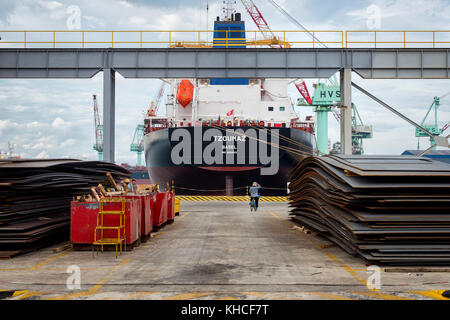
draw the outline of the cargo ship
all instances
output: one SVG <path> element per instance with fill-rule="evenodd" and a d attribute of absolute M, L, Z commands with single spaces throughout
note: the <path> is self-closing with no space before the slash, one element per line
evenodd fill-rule
<path fill-rule="evenodd" d="M 147 168 L 143 166 L 132 166 L 126 163 L 122 163 L 121 166 L 131 172 L 131 178 L 136 180 L 136 183 L 139 185 L 146 186 L 151 184 L 149 177 L 149 174 Z"/>
<path fill-rule="evenodd" d="M 314 139 L 314 122 L 311 115 L 303 119 L 296 113 L 293 103 L 288 95 L 288 86 L 296 79 L 199 78 L 195 79 L 161 79 L 171 85 L 166 101 L 166 115 L 158 116 L 149 112 L 145 120 L 145 133 L 144 138 L 145 160 L 151 182 L 165 186 L 167 182 L 174 183 L 176 194 L 217 195 L 245 195 L 247 186 L 256 181 L 263 187 L 261 195 L 286 195 L 289 172 L 301 157 L 297 152 L 286 151 L 286 147 L 302 151 L 307 153 L 312 151 Z M 245 24 L 239 13 L 233 13 L 214 21 L 213 47 L 246 48 Z"/>

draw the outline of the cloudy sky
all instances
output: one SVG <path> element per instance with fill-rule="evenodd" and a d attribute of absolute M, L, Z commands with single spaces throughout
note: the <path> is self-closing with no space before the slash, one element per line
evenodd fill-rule
<path fill-rule="evenodd" d="M 97 159 L 96 153 L 92 148 L 94 141 L 92 94 L 98 94 L 100 108 L 102 105 L 102 73 L 89 80 L 0 80 L 0 150 L 6 152 L 9 140 L 15 147 L 15 153 L 27 158 L 66 157 L 85 159 Z M 65 30 L 77 23 L 73 18 L 74 10 L 79 9 L 81 30 L 204 30 L 211 27 L 214 17 L 221 14 L 221 1 L 208 0 L 210 24 L 206 25 L 206 0 L 185 1 L 179 0 L 51 0 L 0 0 L 0 30 Z M 367 0 L 362 1 L 346 0 L 275 0 L 310 30 L 366 30 L 370 28 L 389 30 L 450 30 L 450 2 L 446 0 Z M 129 148 L 136 125 L 142 122 L 143 114 L 158 90 L 160 80 L 127 80 L 120 77 L 116 83 L 116 135 L 116 162 L 135 164 L 136 156 Z M 440 96 L 450 91 L 450 80 L 364 80 L 355 75 L 354 81 L 381 98 L 415 121 L 420 122 L 434 96 Z M 365 142 L 366 154 L 398 154 L 407 149 L 414 149 L 418 146 L 413 127 L 388 112 L 361 94 L 354 92 L 354 100 L 365 123 L 374 126 L 374 138 Z M 296 30 L 296 26 L 287 20 L 266 0 L 254 0 L 273 30 Z M 439 115 L 441 125 L 450 121 L 450 95 L 442 103 Z M 330 114 L 330 138 L 333 142 L 339 139 L 338 124 Z M 246 21 L 248 30 L 256 30 L 239 0 L 236 5 Z M 297 109 L 304 116 L 313 114 L 311 108 Z M 298 94 L 293 87 L 289 89 L 293 100 L 297 99 Z M 311 79 L 307 81 L 312 94 L 312 83 L 317 80 Z M 420 145 L 426 146 L 428 142 L 424 138 Z M 379 20 L 374 18 L 379 11 Z"/>

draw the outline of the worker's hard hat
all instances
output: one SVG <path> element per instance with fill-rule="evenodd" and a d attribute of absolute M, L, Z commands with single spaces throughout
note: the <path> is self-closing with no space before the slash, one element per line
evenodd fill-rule
<path fill-rule="evenodd" d="M 127 183 L 131 182 L 130 181 L 128 178 L 124 181 Z"/>

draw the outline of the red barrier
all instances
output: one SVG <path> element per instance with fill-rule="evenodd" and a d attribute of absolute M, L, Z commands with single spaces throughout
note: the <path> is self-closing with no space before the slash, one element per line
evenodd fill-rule
<path fill-rule="evenodd" d="M 92 244 L 94 241 L 94 234 L 97 223 L 97 216 L 99 209 L 99 202 L 71 202 L 71 242 L 75 244 Z M 140 201 L 136 199 L 127 199 L 125 206 L 125 222 L 126 244 L 131 244 L 140 238 Z M 119 225 L 119 217 L 112 215 L 104 215 L 104 226 L 115 226 Z M 104 209 L 115 211 L 121 210 L 121 203 L 104 203 Z M 117 237 L 117 230 L 104 230 L 104 238 L 113 238 Z"/>
<path fill-rule="evenodd" d="M 175 215 L 175 196 L 174 192 L 168 192 L 168 222 L 172 223 L 174 221 Z"/>
<path fill-rule="evenodd" d="M 167 222 L 168 216 L 168 192 L 163 192 L 155 194 L 154 194 L 151 200 L 152 202 L 152 223 L 154 228 L 157 227 L 157 228 L 161 227 Z"/>

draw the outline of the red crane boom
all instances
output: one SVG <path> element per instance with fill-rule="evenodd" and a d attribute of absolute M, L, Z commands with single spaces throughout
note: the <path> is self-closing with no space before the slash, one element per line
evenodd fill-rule
<path fill-rule="evenodd" d="M 275 35 L 271 30 L 267 22 L 264 18 L 262 14 L 252 0 L 241 0 L 244 6 L 256 25 L 263 35 L 264 39 L 267 40 L 276 39 Z M 275 47 L 282 48 L 282 46 L 280 45 L 270 45 L 271 47 Z"/>
<path fill-rule="evenodd" d="M 277 38 L 270 28 L 267 22 L 264 18 L 262 14 L 253 1 L 254 0 L 240 0 L 253 20 L 256 25 L 263 35 L 265 40 L 273 40 Z M 296 87 L 305 100 L 310 104 L 312 104 L 312 100 L 306 85 L 304 81 L 300 79 L 300 82 L 295 84 Z M 283 48 L 283 46 L 279 44 L 278 45 L 270 44 L 271 48 Z"/>
<path fill-rule="evenodd" d="M 300 80 L 300 82 L 298 83 L 294 83 L 296 87 L 300 93 L 307 102 L 308 104 L 312 104 L 312 100 L 308 91 L 306 84 L 304 80 Z"/>

